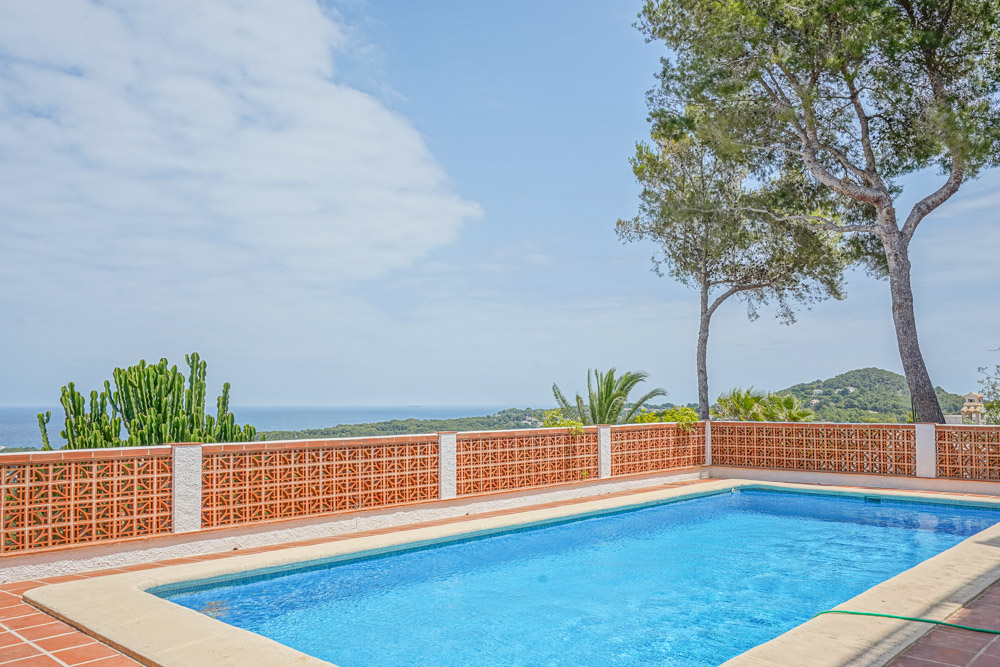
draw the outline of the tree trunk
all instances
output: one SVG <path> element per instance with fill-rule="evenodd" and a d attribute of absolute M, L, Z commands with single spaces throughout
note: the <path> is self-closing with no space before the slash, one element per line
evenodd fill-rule
<path fill-rule="evenodd" d="M 889 208 L 880 214 L 880 234 L 888 262 L 892 312 L 900 357 L 916 414 L 914 419 L 918 422 L 944 423 L 944 418 L 919 347 L 914 309 L 907 244 L 898 230 L 893 209 Z"/>
<path fill-rule="evenodd" d="M 711 315 L 708 302 L 709 296 L 707 284 L 703 284 L 701 290 L 700 324 L 698 338 L 696 360 L 697 366 L 699 418 L 703 420 L 709 419 L 709 404 L 707 361 L 707 346 L 709 334 L 709 326 Z"/>

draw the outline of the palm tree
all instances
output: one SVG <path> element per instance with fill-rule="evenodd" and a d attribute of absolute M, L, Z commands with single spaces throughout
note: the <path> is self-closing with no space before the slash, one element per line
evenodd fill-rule
<path fill-rule="evenodd" d="M 655 397 L 664 397 L 668 394 L 663 389 L 657 388 L 647 393 L 633 403 L 628 403 L 628 396 L 634 388 L 648 378 L 648 374 L 644 372 L 625 372 L 620 377 L 615 376 L 616 369 L 612 368 L 606 373 L 602 373 L 598 370 L 588 371 L 587 381 L 588 395 L 587 401 L 577 393 L 574 406 L 570 404 L 555 383 L 552 388 L 554 396 L 561 410 L 568 416 L 578 420 L 584 424 L 621 424 L 631 422 L 645 403 Z"/>
<path fill-rule="evenodd" d="M 765 421 L 786 422 L 800 422 L 809 421 L 813 415 L 813 411 L 803 407 L 803 402 L 790 394 L 769 394 L 762 402 Z"/>
<path fill-rule="evenodd" d="M 803 407 L 802 402 L 791 394 L 756 394 L 751 386 L 747 390 L 736 389 L 719 397 L 717 410 L 712 414 L 720 420 L 746 421 L 803 422 L 811 419 L 813 412 Z"/>
<path fill-rule="evenodd" d="M 713 416 L 720 420 L 739 421 L 764 421 L 762 403 L 765 398 L 763 394 L 755 393 L 753 387 L 743 390 L 738 388 L 734 389 L 728 394 L 720 395 L 718 399 L 718 409 L 714 411 Z"/>

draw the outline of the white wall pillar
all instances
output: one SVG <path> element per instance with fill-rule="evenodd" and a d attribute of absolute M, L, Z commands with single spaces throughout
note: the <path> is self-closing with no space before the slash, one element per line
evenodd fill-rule
<path fill-rule="evenodd" d="M 457 494 L 457 432 L 438 432 L 439 456 L 439 498 L 443 500 L 455 498 Z"/>
<path fill-rule="evenodd" d="M 936 462 L 936 426 L 932 423 L 917 423 L 915 427 L 916 453 L 916 477 L 932 478 L 937 477 Z"/>
<path fill-rule="evenodd" d="M 705 424 L 705 465 L 708 466 L 712 465 L 712 449 L 711 426 L 711 421 L 706 419 Z"/>
<path fill-rule="evenodd" d="M 172 524 L 174 533 L 184 533 L 200 530 L 202 526 L 202 445 L 198 443 L 182 443 L 172 445 Z"/>
<path fill-rule="evenodd" d="M 611 478 L 611 426 L 607 425 L 597 425 L 597 431 L 599 452 L 598 469 L 598 477 L 601 479 Z"/>

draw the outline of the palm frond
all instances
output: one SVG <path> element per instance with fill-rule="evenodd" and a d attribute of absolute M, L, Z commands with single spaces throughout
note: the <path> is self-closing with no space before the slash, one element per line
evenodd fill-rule
<path fill-rule="evenodd" d="M 560 409 L 569 417 L 572 413 L 572 408 L 571 406 L 555 382 L 552 387 L 553 394 Z"/>
<path fill-rule="evenodd" d="M 668 395 L 663 389 L 655 389 L 647 393 L 631 406 L 625 415 L 626 407 L 630 405 L 629 395 L 637 386 L 648 379 L 648 374 L 642 371 L 626 372 L 616 377 L 617 370 L 613 367 L 605 372 L 595 369 L 587 369 L 587 404 L 579 393 L 576 397 L 576 408 L 580 422 L 587 424 L 612 424 L 629 423 L 646 402 L 655 397 Z M 556 385 L 553 385 L 553 392 L 561 408 L 571 413 L 571 407 Z"/>
<path fill-rule="evenodd" d="M 588 414 L 582 398 L 578 393 L 576 396 L 577 410 L 579 417 L 579 421 L 585 425 L 593 422 L 588 420 Z"/>
<path fill-rule="evenodd" d="M 634 418 L 636 414 L 647 402 L 656 397 L 665 397 L 668 395 L 666 391 L 660 388 L 656 388 L 648 392 L 638 399 L 633 405 L 631 409 L 625 417 L 620 423 L 630 423 Z"/>
<path fill-rule="evenodd" d="M 600 372 L 595 368 L 593 372 L 599 392 L 595 394 L 591 378 L 591 370 L 588 368 L 587 379 L 587 384 L 590 418 L 590 424 L 601 424 L 597 411 L 601 402 L 599 394 L 601 390 L 602 380 Z"/>

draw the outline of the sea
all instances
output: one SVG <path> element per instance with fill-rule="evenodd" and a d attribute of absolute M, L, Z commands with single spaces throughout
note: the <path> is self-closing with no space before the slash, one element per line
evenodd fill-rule
<path fill-rule="evenodd" d="M 420 419 L 445 419 L 489 415 L 510 407 L 493 405 L 433 406 L 237 406 L 231 408 L 239 424 L 252 424 L 260 431 L 283 430 L 298 430 L 411 418 Z M 54 447 L 61 441 L 59 434 L 64 418 L 64 412 L 61 407 L 16 406 L 0 407 L 0 447 L 41 447 L 41 439 L 37 416 L 39 412 L 51 411 L 52 416 L 48 426 L 49 437 Z"/>

